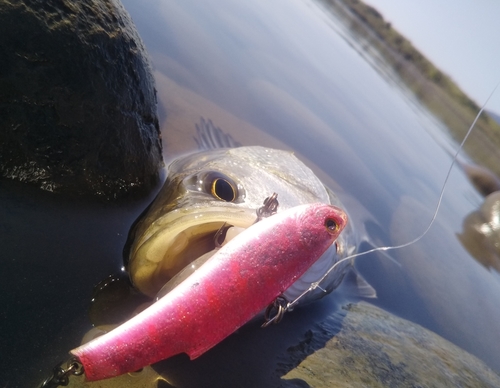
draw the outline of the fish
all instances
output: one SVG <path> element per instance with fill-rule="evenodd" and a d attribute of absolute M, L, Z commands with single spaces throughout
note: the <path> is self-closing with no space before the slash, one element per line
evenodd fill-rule
<path fill-rule="evenodd" d="M 113 330 L 69 352 L 81 363 L 87 381 L 101 380 L 137 370 L 180 353 L 187 353 L 191 359 L 195 359 L 217 344 L 247 322 L 277 298 L 320 257 L 329 249 L 344 229 L 348 222 L 347 214 L 340 208 L 325 203 L 315 203 L 296 206 L 263 219 L 244 230 L 219 249 L 198 269 L 145 310 Z"/>
<path fill-rule="evenodd" d="M 197 259 L 204 256 L 205 260 L 216 252 L 218 244 L 214 241 L 219 231 L 224 230 L 222 245 L 238 233 L 254 224 L 258 217 L 257 210 L 262 207 L 263 200 L 276 192 L 279 200 L 278 212 L 307 203 L 323 203 L 345 208 L 335 193 L 323 184 L 313 172 L 291 152 L 258 146 L 242 146 L 210 121 L 202 119 L 197 127 L 197 141 L 202 150 L 178 158 L 169 165 L 166 182 L 151 205 L 139 218 L 130 231 L 124 253 L 127 271 L 134 286 L 141 292 L 153 298 L 173 288 L 167 284 L 183 270 L 183 279 L 198 267 Z M 336 241 L 308 271 L 284 292 L 283 297 L 291 301 L 304 293 L 314 282 L 318 282 L 333 265 L 356 251 L 359 240 L 354 228 L 350 223 Z M 354 268 L 351 261 L 347 260 L 340 263 L 321 283 L 321 287 L 312 290 L 302 297 L 299 304 L 309 303 L 322 297 L 338 287 L 349 270 L 355 275 L 359 296 L 376 297 L 376 292 Z M 182 280 L 176 279 L 175 284 Z"/>

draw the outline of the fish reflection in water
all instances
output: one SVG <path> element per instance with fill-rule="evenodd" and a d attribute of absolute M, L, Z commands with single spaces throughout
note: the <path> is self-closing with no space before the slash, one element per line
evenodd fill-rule
<path fill-rule="evenodd" d="M 256 210 L 261 207 L 264 199 L 274 193 L 278 193 L 279 203 L 278 212 L 301 204 L 318 202 L 330 204 L 344 208 L 338 197 L 321 182 L 310 169 L 289 152 L 255 146 L 245 147 L 234 147 L 237 143 L 210 122 L 202 119 L 201 124 L 197 126 L 198 134 L 197 143 L 206 150 L 175 159 L 168 168 L 167 180 L 156 198 L 131 229 L 125 253 L 127 268 L 134 287 L 152 298 L 175 276 L 186 267 L 195 269 L 198 259 L 204 260 L 214 254 L 217 248 L 213 238 L 223 228 L 226 242 L 256 221 Z M 338 239 L 318 261 L 283 294 L 286 299 L 293 300 L 310 287 L 311 283 L 318 281 L 337 261 L 355 252 L 358 242 L 353 226 L 349 224 Z M 300 303 L 309 302 L 323 296 L 338 287 L 347 272 L 354 269 L 351 262 L 347 260 L 330 273 L 319 288 L 309 293 Z M 357 281 L 364 296 L 374 296 L 374 290 L 356 273 Z M 192 271 L 183 271 L 183 277 L 187 277 Z M 177 283 L 183 279 L 176 279 Z"/>

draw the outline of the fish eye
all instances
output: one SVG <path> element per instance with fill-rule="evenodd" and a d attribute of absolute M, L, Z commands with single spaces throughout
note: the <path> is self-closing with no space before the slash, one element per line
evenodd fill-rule
<path fill-rule="evenodd" d="M 325 221 L 325 226 L 328 232 L 333 233 L 337 232 L 337 231 L 339 227 L 337 223 L 334 219 L 330 218 L 327 218 Z"/>
<path fill-rule="evenodd" d="M 218 199 L 228 202 L 231 202 L 235 200 L 236 196 L 235 190 L 229 181 L 225 180 L 222 178 L 217 178 L 212 182 L 211 189 L 211 194 Z"/>
<path fill-rule="evenodd" d="M 238 195 L 238 189 L 236 184 L 232 180 L 232 179 L 219 173 L 209 173 L 205 179 L 207 192 L 217 199 L 227 202 L 233 202 L 237 199 Z"/>

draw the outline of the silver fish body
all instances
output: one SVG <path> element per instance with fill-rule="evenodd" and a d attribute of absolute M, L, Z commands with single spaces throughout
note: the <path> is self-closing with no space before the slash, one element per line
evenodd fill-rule
<path fill-rule="evenodd" d="M 154 297 L 164 285 L 184 268 L 188 267 L 200 257 L 216 250 L 215 236 L 219 230 L 231 227 L 235 230 L 247 228 L 255 222 L 257 217 L 256 210 L 262 206 L 265 198 L 277 192 L 279 204 L 278 212 L 301 204 L 320 202 L 344 208 L 337 196 L 322 183 L 311 170 L 290 152 L 254 146 L 216 149 L 199 152 L 178 158 L 168 168 L 167 180 L 156 198 L 131 231 L 129 237 L 128 262 L 127 266 L 132 282 L 141 292 Z M 348 225 L 334 244 L 317 262 L 283 294 L 290 302 L 317 281 L 338 261 L 356 250 L 357 240 L 352 226 Z M 340 264 L 322 283 L 320 287 L 301 299 L 302 304 L 323 296 L 337 287 L 352 264 L 348 260 Z M 230 228 L 226 234 L 231 235 Z"/>

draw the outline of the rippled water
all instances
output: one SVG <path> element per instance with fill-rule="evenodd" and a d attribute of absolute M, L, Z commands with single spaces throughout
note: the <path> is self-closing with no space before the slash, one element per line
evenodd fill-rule
<path fill-rule="evenodd" d="M 292 150 L 340 195 L 360 235 L 360 249 L 408 242 L 420 234 L 430 220 L 445 176 L 451 162 L 450 151 L 455 145 L 445 136 L 441 123 L 426 111 L 397 80 L 393 73 L 338 19 L 315 1 L 168 1 L 153 0 L 141 2 L 126 0 L 125 4 L 150 52 L 155 70 L 166 160 L 196 148 L 194 127 L 201 117 L 208 118 L 244 145 L 259 145 Z M 2 358 L 8 355 L 0 370 L 2 381 L 38 380 L 77 343 L 90 325 L 86 314 L 93 286 L 110 273 L 117 273 L 121 266 L 121 251 L 129 226 L 146 203 L 94 205 L 57 199 L 19 184 L 0 181 L 0 195 L 3 205 L 0 211 L 3 266 L 1 274 Z M 356 264 L 368 281 L 377 289 L 378 298 L 372 303 L 429 328 L 485 361 L 492 368 L 500 371 L 500 331 L 499 276 L 474 260 L 460 244 L 456 236 L 462 229 L 462 221 L 483 202 L 460 170 L 452 173 L 439 215 L 429 234 L 411 247 L 388 253 L 393 259 L 377 253 L 357 259 Z M 236 347 L 264 371 L 261 351 L 249 349 L 261 339 L 272 336 L 261 331 L 239 340 L 231 339 L 210 354 L 212 360 L 196 371 L 255 380 L 253 369 L 242 365 L 220 371 L 222 365 L 230 365 Z M 298 336 L 292 331 L 331 311 L 336 303 L 335 294 L 308 311 L 308 318 L 296 315 L 284 329 L 273 328 L 275 335 Z M 174 362 L 178 376 L 192 374 L 189 362 Z"/>

